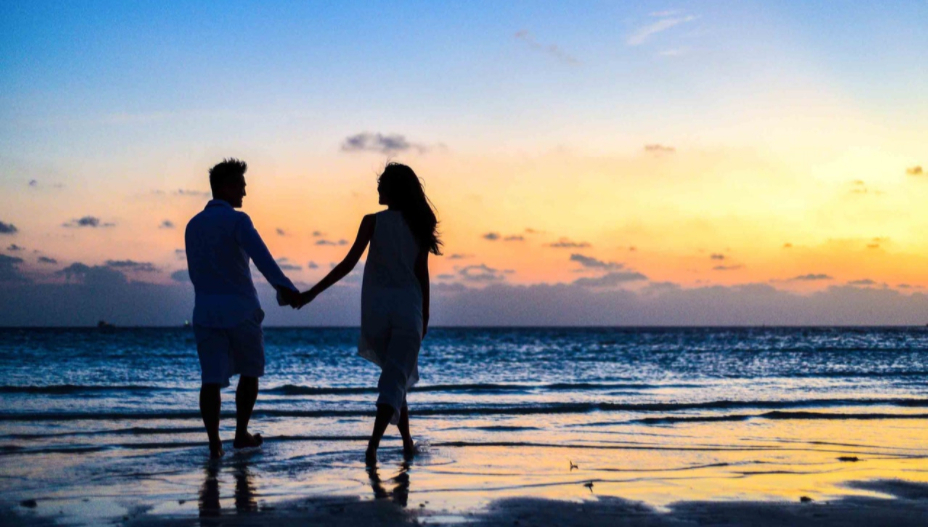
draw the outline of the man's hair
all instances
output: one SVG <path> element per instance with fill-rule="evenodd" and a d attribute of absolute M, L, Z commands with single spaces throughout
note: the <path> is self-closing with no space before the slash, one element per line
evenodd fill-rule
<path fill-rule="evenodd" d="M 247 164 L 243 161 L 233 158 L 228 158 L 209 169 L 210 188 L 214 191 L 222 187 L 231 182 L 234 182 L 243 177 L 247 169 Z"/>

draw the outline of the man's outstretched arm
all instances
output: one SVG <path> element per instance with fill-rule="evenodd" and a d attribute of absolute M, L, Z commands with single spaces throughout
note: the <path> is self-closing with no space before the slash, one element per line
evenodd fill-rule
<path fill-rule="evenodd" d="M 257 268 L 267 280 L 278 292 L 278 304 L 283 305 L 293 305 L 299 302 L 299 292 L 293 284 L 283 273 L 274 259 L 248 216 L 246 215 L 237 223 L 236 236 L 240 245 L 254 262 Z"/>

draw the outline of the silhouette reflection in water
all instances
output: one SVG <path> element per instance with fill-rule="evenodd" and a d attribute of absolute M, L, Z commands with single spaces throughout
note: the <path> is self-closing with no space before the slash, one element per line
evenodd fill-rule
<path fill-rule="evenodd" d="M 397 504 L 403 507 L 407 506 L 410 484 L 410 478 L 409 473 L 411 466 L 407 461 L 400 465 L 400 469 L 399 473 L 388 481 L 395 483 L 392 491 L 387 491 L 379 474 L 377 466 L 368 466 L 367 471 L 370 479 L 370 483 L 376 499 L 384 499 L 391 498 Z"/>
<path fill-rule="evenodd" d="M 235 483 L 233 499 L 236 512 L 240 514 L 258 511 L 257 495 L 253 477 L 246 461 L 242 460 L 231 465 L 231 473 Z M 205 465 L 205 478 L 200 490 L 198 503 L 199 507 L 199 517 L 204 518 L 211 518 L 221 516 L 222 510 L 220 499 L 221 490 L 219 478 L 221 465 L 214 461 Z"/>

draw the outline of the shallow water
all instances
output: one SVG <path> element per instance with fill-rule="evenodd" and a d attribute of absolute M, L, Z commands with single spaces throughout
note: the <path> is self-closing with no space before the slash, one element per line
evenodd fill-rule
<path fill-rule="evenodd" d="M 262 450 L 228 456 L 218 467 L 205 464 L 206 449 L 197 407 L 198 368 L 192 332 L 182 329 L 117 329 L 112 331 L 44 329 L 0 330 L 0 490 L 9 504 L 32 498 L 62 522 L 86 523 L 132 514 L 139 506 L 163 513 L 196 514 L 213 507 L 244 512 L 276 502 L 311 494 L 376 496 L 455 509 L 501 496 L 539 496 L 583 499 L 589 494 L 604 493 L 664 504 L 683 498 L 792 496 L 795 492 L 830 492 L 854 475 L 924 479 L 928 412 L 928 332 L 925 328 L 432 329 L 420 354 L 421 383 L 409 396 L 414 433 L 425 451 L 411 466 L 403 466 L 393 429 L 384 445 L 381 470 L 373 479 L 363 470 L 362 453 L 371 424 L 378 369 L 356 356 L 357 329 L 266 329 L 266 334 L 267 369 L 252 426 L 268 438 Z M 224 392 L 223 436 L 232 438 L 234 386 Z M 797 490 L 794 481 L 801 476 L 807 487 Z M 858 462 L 839 461 L 837 457 L 858 457 Z"/>

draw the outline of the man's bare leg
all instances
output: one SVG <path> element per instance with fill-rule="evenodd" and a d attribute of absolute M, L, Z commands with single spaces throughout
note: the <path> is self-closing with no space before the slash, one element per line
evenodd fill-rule
<path fill-rule="evenodd" d="M 224 453 L 219 435 L 219 428 L 221 404 L 220 385 L 215 383 L 204 383 L 201 387 L 199 399 L 201 415 L 209 439 L 210 459 L 217 459 L 222 457 Z"/>
<path fill-rule="evenodd" d="M 258 394 L 258 390 L 259 382 L 257 377 L 241 376 L 239 382 L 236 392 L 236 413 L 237 423 L 235 439 L 233 444 L 234 448 L 247 448 L 259 446 L 264 442 L 260 434 L 252 435 L 248 433 L 248 426 Z"/>

